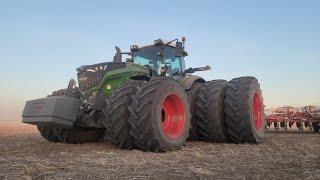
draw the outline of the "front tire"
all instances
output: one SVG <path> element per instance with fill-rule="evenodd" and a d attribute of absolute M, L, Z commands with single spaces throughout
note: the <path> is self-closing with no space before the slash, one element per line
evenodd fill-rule
<path fill-rule="evenodd" d="M 225 106 L 226 120 L 225 122 L 226 126 L 226 131 L 227 137 L 229 142 L 238 143 L 259 143 L 263 141 L 265 128 L 265 122 L 263 100 L 262 95 L 259 84 L 256 78 L 252 77 L 239 77 L 241 78 L 236 78 L 228 82 L 226 90 Z"/>
<path fill-rule="evenodd" d="M 56 135 L 57 128 L 51 127 L 52 126 L 42 125 L 37 125 L 37 128 L 40 133 L 41 136 L 50 142 L 61 142 L 57 136 Z"/>
<path fill-rule="evenodd" d="M 121 148 L 132 149 L 133 141 L 129 133 L 130 129 L 130 125 L 128 122 L 130 115 L 129 107 L 132 102 L 132 97 L 136 92 L 137 87 L 141 85 L 142 82 L 136 81 L 129 81 L 115 91 L 107 100 L 106 107 L 104 112 L 105 116 L 105 119 L 103 123 L 106 129 L 104 137 L 120 147 Z"/>
<path fill-rule="evenodd" d="M 104 130 L 103 128 L 97 129 L 99 128 L 87 128 L 77 127 L 73 127 L 71 128 L 57 128 L 56 135 L 60 142 L 62 142 L 72 144 L 76 144 L 89 143 L 96 142 L 100 140 L 103 134 Z"/>
<path fill-rule="evenodd" d="M 135 146 L 143 150 L 148 151 L 162 152 L 179 149 L 184 145 L 189 134 L 190 120 L 190 109 L 188 99 L 184 89 L 178 82 L 171 78 L 165 77 L 153 79 L 141 86 L 133 97 L 133 101 L 130 107 L 131 113 L 129 120 L 131 126 L 130 133 L 134 140 Z"/>

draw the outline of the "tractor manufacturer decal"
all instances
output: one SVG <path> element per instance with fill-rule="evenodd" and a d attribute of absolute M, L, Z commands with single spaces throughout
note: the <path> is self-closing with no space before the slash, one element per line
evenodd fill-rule
<path fill-rule="evenodd" d="M 46 102 L 35 102 L 34 104 L 33 102 L 31 109 L 32 107 L 32 112 L 35 113 L 40 113 L 41 109 L 42 110 L 45 103 Z"/>

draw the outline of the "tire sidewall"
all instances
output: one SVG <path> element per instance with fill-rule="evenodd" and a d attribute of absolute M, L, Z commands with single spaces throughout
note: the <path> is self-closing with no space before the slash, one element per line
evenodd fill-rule
<path fill-rule="evenodd" d="M 226 118 L 225 111 L 224 102 L 226 90 L 227 81 L 223 80 L 213 80 L 216 81 L 218 84 L 219 82 L 222 84 L 219 84 L 220 89 L 219 90 L 218 102 L 214 102 L 217 103 L 218 103 L 218 110 L 216 113 L 218 114 L 212 114 L 210 113 L 211 118 L 216 117 L 217 119 L 217 123 L 218 129 L 220 132 L 220 137 L 218 137 L 222 139 L 217 139 L 214 141 L 219 142 L 223 142 L 225 139 L 225 130 L 226 132 L 225 125 L 226 127 L 225 122 Z M 211 110 L 210 112 L 212 112 Z"/>

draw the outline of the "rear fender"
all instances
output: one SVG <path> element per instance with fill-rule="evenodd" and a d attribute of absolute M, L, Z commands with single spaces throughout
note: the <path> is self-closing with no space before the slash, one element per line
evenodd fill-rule
<path fill-rule="evenodd" d="M 202 78 L 198 76 L 192 75 L 187 75 L 187 76 L 180 79 L 179 81 L 181 85 L 186 89 L 184 90 L 188 90 L 191 89 L 192 85 L 196 82 L 205 83 L 207 82 Z"/>

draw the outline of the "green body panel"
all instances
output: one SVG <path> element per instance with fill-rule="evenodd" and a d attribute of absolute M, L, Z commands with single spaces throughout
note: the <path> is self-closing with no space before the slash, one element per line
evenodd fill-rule
<path fill-rule="evenodd" d="M 126 67 L 118 69 L 105 73 L 99 85 L 96 86 L 91 88 L 85 92 L 86 97 L 94 92 L 101 91 L 103 92 L 105 96 L 109 96 L 112 92 L 128 81 L 131 77 L 138 76 L 143 76 L 150 77 L 150 73 L 149 69 L 143 66 L 137 64 L 131 63 L 126 63 Z"/>
<path fill-rule="evenodd" d="M 103 92 L 103 94 L 107 97 L 115 90 L 122 86 L 122 85 L 128 81 L 133 77 L 138 76 L 144 76 L 150 78 L 150 69 L 144 66 L 138 64 L 130 63 L 126 63 L 126 67 L 107 72 L 103 75 L 103 77 L 101 81 L 98 85 L 91 88 L 84 92 L 84 96 L 88 97 L 89 96 L 94 92 L 98 93 L 99 92 Z M 201 77 L 190 75 L 184 75 L 180 74 L 173 77 L 175 79 L 186 89 L 190 89 L 194 81 L 196 81 L 200 80 L 204 82 L 205 82 Z M 153 74 L 154 76 L 158 76 L 159 75 Z"/>

